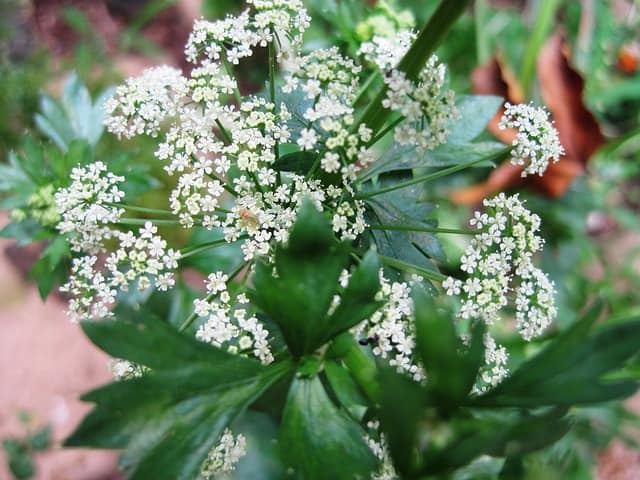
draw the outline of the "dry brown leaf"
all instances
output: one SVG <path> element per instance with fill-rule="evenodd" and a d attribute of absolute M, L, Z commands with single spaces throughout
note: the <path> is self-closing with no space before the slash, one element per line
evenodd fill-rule
<path fill-rule="evenodd" d="M 599 126 L 594 116 L 586 107 L 583 100 L 584 81 L 580 74 L 571 66 L 568 56 L 568 48 L 563 34 L 557 33 L 550 38 L 540 51 L 538 58 L 538 76 L 541 88 L 541 92 L 545 102 L 552 114 L 567 156 L 576 160 L 584 166 L 593 153 L 605 142 Z"/>
<path fill-rule="evenodd" d="M 554 34 L 541 50 L 538 59 L 538 74 L 543 97 L 553 117 L 566 153 L 558 163 L 551 164 L 543 176 L 530 176 L 525 179 L 520 178 L 521 167 L 514 166 L 509 163 L 502 164 L 491 173 L 486 181 L 464 189 L 454 191 L 449 195 L 453 202 L 463 204 L 478 204 L 485 198 L 503 190 L 525 183 L 554 198 L 562 196 L 576 177 L 583 173 L 586 163 L 593 153 L 604 143 L 604 138 L 593 115 L 585 106 L 583 100 L 584 81 L 580 75 L 571 65 L 568 58 L 566 43 L 562 34 Z M 477 68 L 473 73 L 472 82 L 475 93 L 499 95 L 513 103 L 522 103 L 523 99 L 517 83 L 497 58 L 488 64 Z M 514 130 L 499 130 L 498 124 L 503 112 L 502 107 L 488 125 L 488 130 L 497 138 L 506 144 L 511 144 L 515 135 Z"/>

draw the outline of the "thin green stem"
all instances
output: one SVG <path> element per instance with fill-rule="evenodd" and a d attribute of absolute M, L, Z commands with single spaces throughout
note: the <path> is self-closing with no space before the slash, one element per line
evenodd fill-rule
<path fill-rule="evenodd" d="M 375 81 L 376 79 L 380 77 L 380 72 L 376 70 L 372 73 L 371 73 L 362 86 L 357 94 L 356 98 L 353 103 L 354 106 L 358 104 L 362 99 L 367 92 Z"/>
<path fill-rule="evenodd" d="M 178 220 L 158 219 L 127 218 L 120 218 L 115 224 L 122 225 L 144 225 L 149 222 L 157 226 L 182 226 Z"/>
<path fill-rule="evenodd" d="M 219 119 L 216 119 L 215 122 L 218 127 L 223 138 L 223 140 L 227 145 L 231 144 L 232 140 L 232 138 L 230 134 L 227 129 L 223 126 Z"/>
<path fill-rule="evenodd" d="M 219 239 L 188 247 L 180 250 L 181 255 L 181 259 L 184 259 L 210 249 L 229 244 L 231 242 L 227 242 L 223 237 L 223 239 Z M 246 236 L 242 236 L 237 239 L 242 240 L 247 238 Z"/>
<path fill-rule="evenodd" d="M 432 227 L 405 225 L 381 225 L 375 224 L 369 226 L 372 230 L 395 231 L 410 231 L 432 233 L 452 234 L 467 235 L 474 235 L 478 233 L 478 230 Z"/>
<path fill-rule="evenodd" d="M 380 131 L 368 144 L 369 148 L 374 145 L 381 139 L 390 131 L 394 129 L 398 124 L 402 122 L 405 118 L 404 116 L 399 116 Z"/>
<path fill-rule="evenodd" d="M 438 282 L 442 282 L 448 278 L 448 277 L 440 273 L 433 271 L 390 257 L 382 255 L 379 255 L 380 261 L 385 264 L 391 267 L 405 272 L 419 275 L 429 280 Z"/>
<path fill-rule="evenodd" d="M 198 317 L 197 313 L 194 310 L 189 316 L 181 325 L 178 330 L 181 332 L 187 329 Z M 229 282 L 233 279 L 243 271 L 244 269 L 251 262 L 243 262 L 229 277 Z M 205 302 L 210 302 L 218 293 L 209 293 L 205 298 Z"/>
<path fill-rule="evenodd" d="M 231 78 L 235 78 L 235 77 L 232 66 L 229 63 L 225 55 L 222 55 L 222 62 L 224 66 L 226 72 Z M 237 103 L 240 104 L 242 100 L 242 96 L 236 82 L 236 85 L 234 89 L 234 95 Z"/>
<path fill-rule="evenodd" d="M 539 4 L 535 17 L 535 22 L 533 28 L 526 45 L 520 73 L 520 82 L 523 93 L 527 96 L 533 80 L 535 72 L 538 53 L 546 39 L 553 26 L 553 20 L 557 10 L 563 0 L 542 0 Z"/>
<path fill-rule="evenodd" d="M 482 162 L 501 159 L 510 153 L 513 147 L 508 147 L 495 153 L 478 158 L 462 164 L 457 165 L 435 172 L 414 178 L 410 180 L 392 185 L 376 190 L 363 192 L 357 195 L 356 198 L 361 199 L 365 199 L 421 183 L 434 180 L 460 171 Z"/>
<path fill-rule="evenodd" d="M 275 32 L 272 29 L 272 35 L 274 38 L 268 45 L 269 63 L 269 85 L 270 101 L 274 106 L 276 113 L 278 110 L 276 104 L 276 89 L 275 85 L 276 71 L 276 62 L 275 39 Z M 274 154 L 277 162 L 279 158 L 279 142 L 276 141 L 274 148 Z"/>
<path fill-rule="evenodd" d="M 106 205 L 118 208 L 123 208 L 130 211 L 135 212 L 152 214 L 157 215 L 171 216 L 175 217 L 174 213 L 168 210 L 151 208 L 146 207 L 123 204 L 116 203 L 110 202 L 105 202 Z"/>

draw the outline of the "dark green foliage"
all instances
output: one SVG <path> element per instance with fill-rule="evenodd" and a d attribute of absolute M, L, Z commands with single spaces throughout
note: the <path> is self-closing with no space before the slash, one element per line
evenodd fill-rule
<path fill-rule="evenodd" d="M 353 274 L 353 280 L 341 296 L 342 300 L 337 310 L 331 315 L 326 314 L 338 288 L 338 278 L 348 259 L 347 245 L 338 243 L 326 218 L 318 213 L 309 201 L 301 208 L 297 222 L 292 229 L 288 246 L 277 248 L 275 258 L 277 277 L 273 278 L 273 266 L 263 263 L 257 264 L 253 287 L 249 292 L 250 299 L 278 325 L 292 354 L 296 357 L 311 353 L 332 338 L 363 320 L 375 310 L 376 306 L 372 301 L 379 287 L 377 277 L 378 263 L 374 255 L 367 255 Z"/>
<path fill-rule="evenodd" d="M 8 471 L 17 479 L 29 479 L 34 477 L 36 470 L 33 457 L 35 453 L 47 450 L 51 445 L 51 427 L 47 425 L 35 431 L 30 431 L 30 425 L 33 421 L 32 416 L 25 412 L 20 412 L 20 419 L 26 430 L 26 434 L 21 438 L 16 437 L 3 439 L 2 444 L 6 457 Z"/>
<path fill-rule="evenodd" d="M 364 441 L 364 430 L 343 412 L 333 405 L 319 379 L 315 378 L 297 378 L 291 386 L 280 429 L 279 440 L 283 461 L 295 470 L 294 478 L 308 480 L 320 480 L 329 478 L 339 480 L 348 480 L 356 478 L 366 478 L 374 468 L 376 463 L 375 457 Z"/>

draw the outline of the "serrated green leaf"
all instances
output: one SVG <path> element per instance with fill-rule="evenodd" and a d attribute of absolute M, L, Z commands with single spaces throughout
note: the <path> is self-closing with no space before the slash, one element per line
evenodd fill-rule
<path fill-rule="evenodd" d="M 347 248 L 336 240 L 327 219 L 309 202 L 305 202 L 292 229 L 287 247 L 278 246 L 275 256 L 275 267 L 278 275 L 274 278 L 272 265 L 264 263 L 257 264 L 253 281 L 254 285 L 248 295 L 280 328 L 291 352 L 296 356 L 310 353 L 347 327 L 334 323 L 327 313 L 337 289 L 339 275 L 348 264 Z"/>
<path fill-rule="evenodd" d="M 379 275 L 380 263 L 377 256 L 374 251 L 369 251 L 363 258 L 359 265 L 352 273 L 347 286 L 342 294 L 340 303 L 331 316 L 330 321 L 333 331 L 337 333 L 346 330 L 368 318 L 381 306 L 380 302 L 375 302 L 375 297 L 380 289 Z"/>
<path fill-rule="evenodd" d="M 98 322 L 83 322 L 82 327 L 89 338 L 100 348 L 114 357 L 129 360 L 137 364 L 143 365 L 156 370 L 169 370 L 181 365 L 207 364 L 250 365 L 254 364 L 240 363 L 236 361 L 238 357 L 217 349 L 186 335 L 178 333 L 174 327 L 154 316 L 147 314 L 143 321 L 122 316 L 119 320 L 106 320 Z M 240 370 L 237 378 L 242 378 Z"/>
<path fill-rule="evenodd" d="M 419 200 L 421 195 L 421 185 L 405 188 L 403 192 L 396 191 L 391 192 L 365 200 L 369 208 L 369 223 L 389 226 L 398 225 L 402 226 L 413 225 L 434 228 L 436 223 L 427 219 L 433 210 L 433 205 Z M 429 270 L 437 270 L 431 259 L 441 261 L 446 259 L 441 245 L 436 235 L 428 232 L 385 230 L 379 230 L 373 229 L 372 232 L 380 253 Z"/>
<path fill-rule="evenodd" d="M 83 400 L 95 403 L 95 407 L 66 442 L 70 446 L 92 446 L 102 448 L 127 448 L 120 462 L 131 479 L 164 478 L 190 480 L 196 477 L 207 454 L 233 419 L 257 399 L 272 385 L 287 375 L 294 367 L 286 361 L 266 367 L 254 360 L 232 355 L 179 333 L 164 322 L 147 319 L 145 323 L 114 321 L 84 323 L 83 328 L 95 343 L 112 355 L 153 368 L 152 372 L 142 377 L 113 383 L 84 395 Z"/>
<path fill-rule="evenodd" d="M 29 191 L 29 196 L 35 189 L 35 185 L 32 180 L 23 169 L 19 158 L 15 152 L 10 152 L 8 156 L 8 164 L 0 164 L 0 191 L 5 192 L 16 193 L 25 191 Z"/>
<path fill-rule="evenodd" d="M 323 480 L 328 478 L 338 480 L 352 480 L 356 478 L 368 478 L 376 465 L 376 459 L 364 440 L 364 430 L 341 410 L 335 407 L 327 395 L 319 379 L 315 377 L 297 379 L 292 383 L 285 408 L 278 438 L 282 460 L 288 466 L 293 469 L 293 478 L 308 480 Z"/>

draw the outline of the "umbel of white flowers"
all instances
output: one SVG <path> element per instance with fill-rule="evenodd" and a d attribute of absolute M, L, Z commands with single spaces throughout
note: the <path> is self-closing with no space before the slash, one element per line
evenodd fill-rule
<path fill-rule="evenodd" d="M 549 119 L 548 113 L 542 108 L 529 104 L 521 104 L 513 105 L 507 102 L 504 113 L 499 124 L 500 129 L 512 128 L 517 130 L 513 143 L 512 158 L 511 163 L 520 166 L 524 166 L 520 176 L 525 177 L 530 174 L 537 174 L 542 176 L 548 167 L 549 161 L 558 162 L 564 151 L 559 139 L 558 132 Z"/>
<path fill-rule="evenodd" d="M 138 78 L 128 80 L 105 105 L 107 130 L 123 138 L 145 135 L 159 138 L 155 155 L 168 174 L 176 178 L 167 203 L 180 228 L 220 228 L 225 242 L 239 242 L 247 266 L 259 255 L 271 259 L 275 243 L 286 241 L 303 199 L 307 198 L 328 215 L 337 238 L 356 239 L 366 230 L 364 203 L 356 197 L 358 175 L 377 160 L 372 130 L 365 124 L 356 125 L 355 105 L 360 89 L 360 64 L 333 47 L 302 54 L 302 36 L 310 21 L 301 0 L 248 0 L 252 8 L 218 21 L 197 20 L 184 52 L 195 66 L 189 76 L 167 65 L 150 69 Z M 70 310 L 73 320 L 108 317 L 118 293 L 131 287 L 167 290 L 175 286 L 174 273 L 185 253 L 169 248 L 151 220 L 132 230 L 126 228 L 134 219 L 125 218 L 123 178 L 110 173 L 102 162 L 73 169 L 70 186 L 59 191 L 54 199 L 62 219 L 57 228 L 70 238 L 74 258 L 70 279 L 62 289 L 72 295 Z M 533 255 L 542 248 L 538 217 L 526 210 L 518 198 L 501 196 L 485 202 L 486 213 L 477 212 L 471 223 L 479 230 L 462 258 L 466 281 L 449 278 L 442 284 L 450 295 L 462 295 L 461 317 L 495 322 L 510 293 L 515 293 L 518 327 L 525 340 L 540 334 L 554 318 L 553 285 L 533 263 Z M 375 37 L 361 46 L 363 60 L 379 70 L 388 90 L 382 104 L 398 122 L 393 134 L 396 142 L 423 152 L 446 142 L 451 122 L 458 117 L 453 92 L 447 88 L 445 67 L 432 56 L 414 82 L 396 68 L 416 35 L 407 30 L 388 37 Z M 193 301 L 197 338 L 235 354 L 255 357 L 265 364 L 273 361 L 268 331 L 255 315 L 244 294 L 227 287 L 231 278 L 222 272 L 211 272 L 206 283 L 206 297 Z M 354 335 L 378 339 L 372 352 L 415 380 L 424 381 L 425 373 L 414 357 L 413 305 L 410 294 L 411 282 L 390 281 L 380 272 L 382 308 L 351 331 Z M 563 154 L 556 132 L 545 111 L 529 105 L 507 106 L 501 126 L 517 129 L 512 162 L 524 166 L 523 175 L 544 172 L 551 158 L 554 162 Z M 241 96 L 232 66 L 264 46 L 270 51 L 270 82 L 267 94 Z M 205 479 L 232 468 L 244 452 L 244 438 L 226 431 L 202 468 Z M 476 391 L 499 382 L 506 374 L 507 351 L 487 333 L 485 360 Z M 308 173 L 281 170 L 275 165 L 285 144 L 313 154 L 317 159 Z M 372 434 L 369 442 L 384 466 L 374 479 L 395 479 L 383 439 Z M 112 362 L 120 378 L 144 374 L 144 370 L 123 361 Z M 276 65 L 284 77 L 281 89 L 276 88 Z M 349 272 L 345 271 L 339 280 L 344 288 L 349 282 Z M 286 105 L 284 97 L 297 98 L 295 107 Z M 326 184 L 319 180 L 319 174 L 336 179 Z M 243 275 L 252 275 L 250 266 Z M 333 308 L 341 301 L 337 295 Z"/>

